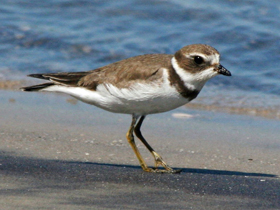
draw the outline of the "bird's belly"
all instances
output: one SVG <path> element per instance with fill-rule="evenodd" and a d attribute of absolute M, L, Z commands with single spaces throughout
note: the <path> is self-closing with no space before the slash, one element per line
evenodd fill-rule
<path fill-rule="evenodd" d="M 114 112 L 121 113 L 134 114 L 145 115 L 149 114 L 165 112 L 176 108 L 185 104 L 189 102 L 189 101 L 184 98 L 179 96 L 180 97 L 159 97 L 141 98 L 130 100 L 129 99 L 113 100 L 107 103 L 100 107 L 109 111 Z M 100 104 L 96 105 L 99 106 Z"/>
<path fill-rule="evenodd" d="M 77 88 L 69 94 L 82 101 L 96 106 L 111 112 L 131 114 L 135 114 L 144 115 L 156 113 L 165 112 L 174 109 L 187 103 L 190 101 L 188 98 L 183 97 L 177 92 L 175 88 L 170 86 L 166 87 L 154 85 L 148 85 L 144 86 L 142 85 L 131 88 L 126 88 L 120 89 L 113 86 L 107 85 L 106 87 L 102 85 L 96 91 L 88 90 L 84 88 Z"/>

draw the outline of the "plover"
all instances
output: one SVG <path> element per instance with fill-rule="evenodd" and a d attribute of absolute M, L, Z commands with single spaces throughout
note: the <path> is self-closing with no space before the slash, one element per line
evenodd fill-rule
<path fill-rule="evenodd" d="M 138 159 L 143 170 L 147 172 L 162 172 L 175 173 L 180 171 L 172 169 L 152 147 L 148 143 L 144 138 L 140 130 L 142 124 L 146 115 L 169 111 L 185 104 L 196 98 L 202 88 L 209 79 L 219 74 L 227 76 L 231 76 L 230 72 L 220 64 L 220 55 L 218 51 L 209 45 L 201 44 L 194 44 L 183 47 L 173 55 L 165 54 L 149 54 L 128 58 L 90 71 L 82 72 L 72 72 L 37 74 L 32 74 L 28 76 L 51 81 L 43 84 L 20 88 L 24 91 L 45 91 L 66 93 L 84 102 L 101 108 L 111 112 L 128 114 L 132 115 L 132 121 L 126 136 L 127 139 Z M 141 155 L 135 143 L 133 132 L 149 150 L 155 159 L 155 168 L 148 167 Z M 159 169 L 158 166 L 163 166 L 165 169 Z"/>

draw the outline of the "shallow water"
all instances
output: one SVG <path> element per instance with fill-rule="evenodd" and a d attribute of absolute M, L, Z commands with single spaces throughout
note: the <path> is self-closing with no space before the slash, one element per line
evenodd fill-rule
<path fill-rule="evenodd" d="M 212 1 L 189 1 L 181 0 L 165 1 L 161 0 L 101 1 L 93 1 L 87 0 L 79 1 L 69 0 L 35 1 L 2 0 L 0 8 L 0 80 L 17 80 L 26 79 L 25 75 L 36 72 L 77 71 L 84 71 L 96 68 L 118 60 L 141 54 L 154 53 L 165 53 L 172 54 L 183 46 L 194 43 L 205 43 L 213 46 L 219 50 L 222 56 L 221 63 L 233 73 L 232 77 L 219 76 L 209 81 L 198 98 L 197 103 L 223 106 L 244 107 L 258 107 L 279 110 L 280 102 L 280 75 L 279 70 L 280 44 L 279 40 L 280 32 L 280 2 L 275 0 L 267 1 L 242 1 L 238 0 L 224 1 L 220 0 Z"/>

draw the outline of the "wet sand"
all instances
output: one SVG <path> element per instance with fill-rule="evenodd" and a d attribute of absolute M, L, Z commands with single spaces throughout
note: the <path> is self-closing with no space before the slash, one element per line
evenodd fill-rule
<path fill-rule="evenodd" d="M 142 171 L 134 154 L 125 139 L 125 135 L 130 123 L 130 116 L 110 113 L 77 101 L 64 95 L 57 94 L 27 93 L 16 91 L 6 91 L 2 90 L 0 106 L 0 133 L 1 139 L 0 154 L 1 194 L 0 203 L 3 209 L 280 209 L 280 184 L 279 179 L 280 167 L 280 121 L 273 119 L 182 108 L 166 113 L 148 116 L 142 128 L 142 133 L 158 153 L 162 155 L 166 162 L 174 168 L 182 168 L 182 174 L 150 174 Z M 139 142 L 140 151 L 149 165 L 153 167 L 153 158 Z"/>

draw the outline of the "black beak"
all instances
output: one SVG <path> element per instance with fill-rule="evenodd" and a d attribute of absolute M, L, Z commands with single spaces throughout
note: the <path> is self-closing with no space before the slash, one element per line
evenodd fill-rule
<path fill-rule="evenodd" d="M 231 76 L 231 72 L 229 71 L 220 64 L 219 65 L 217 69 L 217 72 L 220 74 L 227 76 Z"/>

